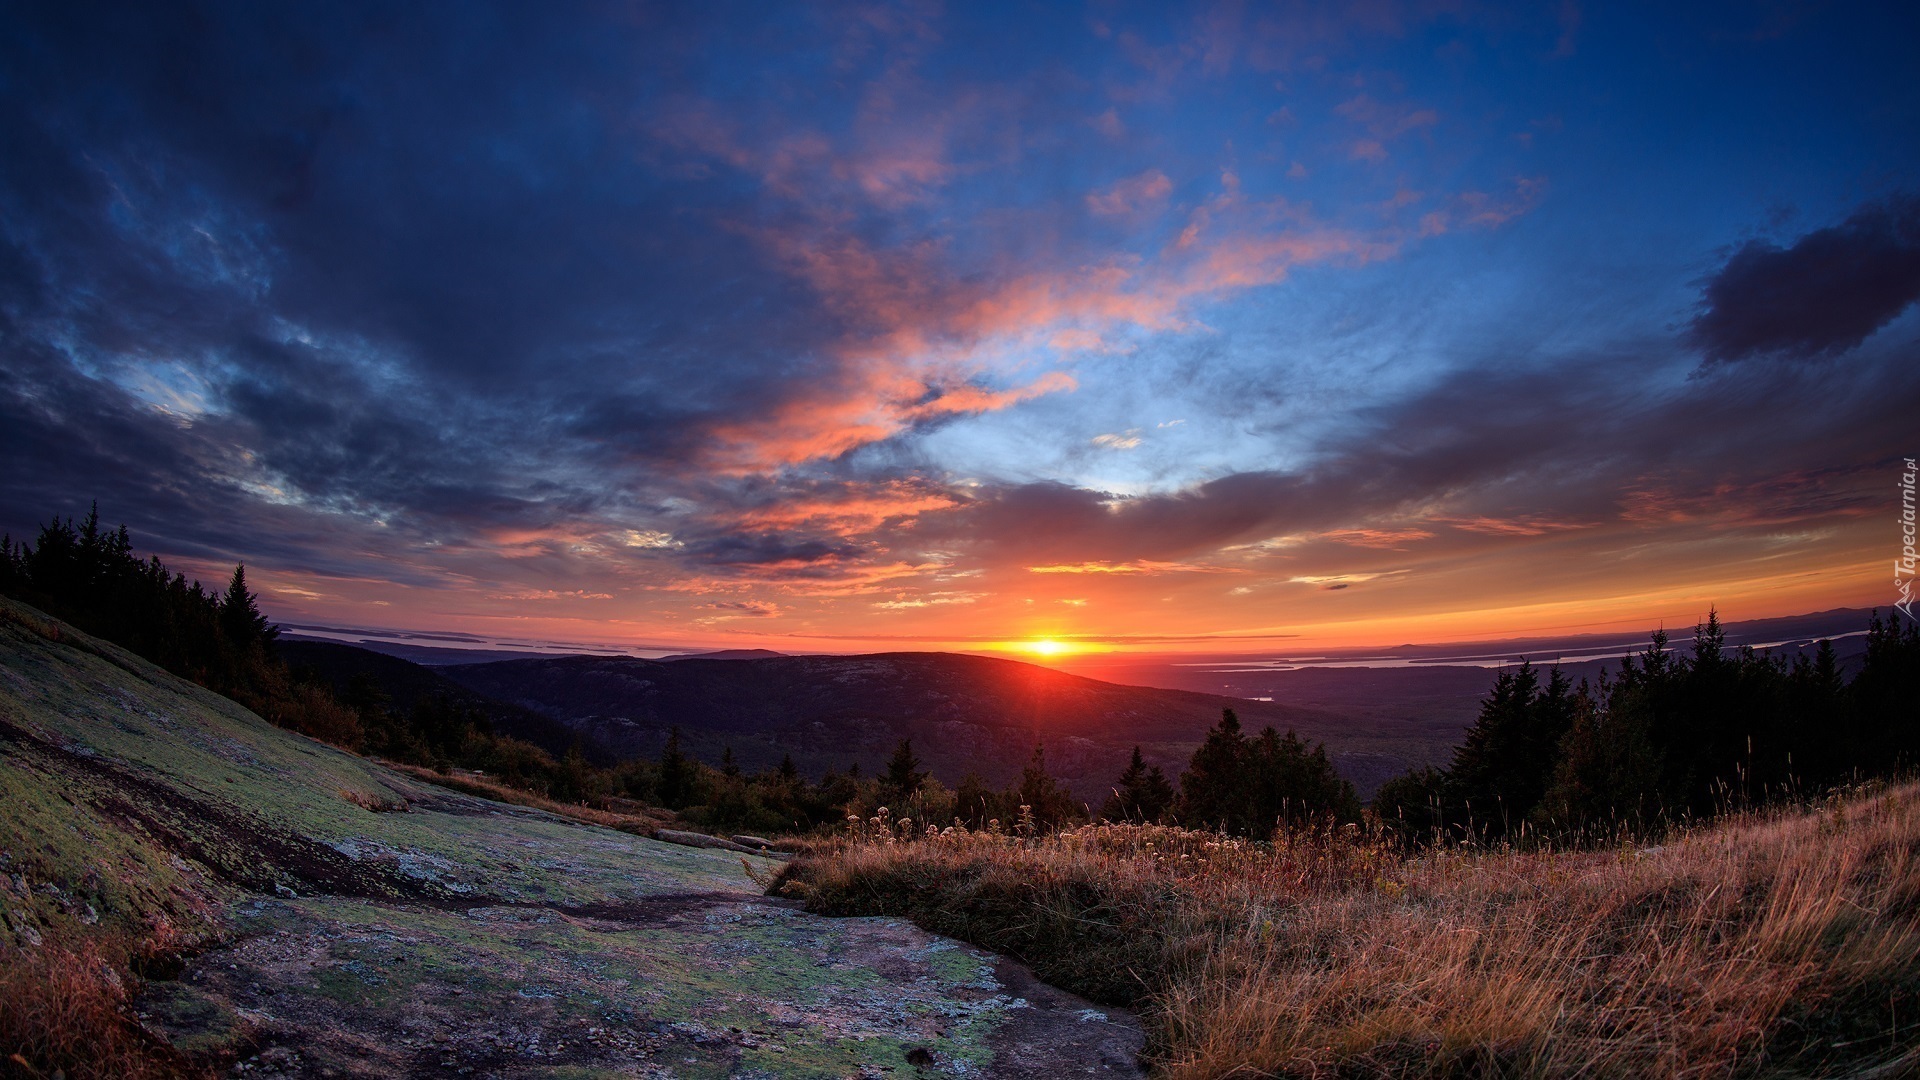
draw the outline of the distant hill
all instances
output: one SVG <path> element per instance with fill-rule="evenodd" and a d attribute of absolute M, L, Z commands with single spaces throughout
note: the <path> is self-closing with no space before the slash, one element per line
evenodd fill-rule
<path fill-rule="evenodd" d="M 312 640 L 283 640 L 275 644 L 282 657 L 295 669 L 307 668 L 316 672 L 338 692 L 344 692 L 357 676 L 364 675 L 391 699 L 393 708 L 404 715 L 422 698 L 444 697 L 458 704 L 479 710 L 497 733 L 523 739 L 559 756 L 578 740 L 588 757 L 604 764 L 614 756 L 591 742 L 575 728 L 528 708 L 498 701 L 441 675 L 438 671 L 407 660 L 347 644 Z"/>
<path fill-rule="evenodd" d="M 773 650 L 715 650 L 708 653 L 677 653 L 654 658 L 661 663 L 671 663 L 677 659 L 765 659 L 788 653 L 777 653 Z"/>
<path fill-rule="evenodd" d="M 318 643 L 351 647 L 402 659 L 415 664 L 432 667 L 456 664 L 484 663 L 499 660 L 548 657 L 556 654 L 549 652 L 499 650 L 488 648 L 456 648 L 436 646 L 425 646 L 374 638 L 363 638 L 349 643 L 333 638 L 284 632 L 278 640 L 283 643 Z"/>
<path fill-rule="evenodd" d="M 1092 654 L 1063 659 L 1058 666 L 1092 678 L 1270 701 L 1350 715 L 1366 730 L 1395 735 L 1409 744 L 1456 744 L 1474 721 L 1500 667 L 1526 658 L 1541 668 L 1559 667 L 1573 680 L 1598 681 L 1602 669 L 1618 674 L 1622 656 L 1640 653 L 1647 645 L 1648 633 L 1619 633 L 1325 651 L 1316 658 L 1290 658 L 1286 651 L 1252 654 Z M 1865 646 L 1864 633 L 1871 612 L 1865 609 L 1834 609 L 1805 615 L 1727 623 L 1727 645 L 1748 646 L 1791 660 L 1822 639 L 1831 639 L 1843 671 L 1856 670 Z M 1684 651 L 1691 647 L 1692 625 L 1667 626 L 1671 648 Z"/>
<path fill-rule="evenodd" d="M 661 662 L 669 662 L 693 659 L 710 660 L 746 660 L 772 658 L 787 655 L 776 651 L 763 649 L 735 649 L 698 653 L 686 653 L 663 656 L 656 659 Z"/>
<path fill-rule="evenodd" d="M 585 657 L 521 660 L 442 668 L 441 674 L 483 695 L 539 712 L 624 755 L 658 756 L 672 727 L 679 726 L 689 751 L 712 763 L 728 745 L 744 769 L 774 766 L 785 753 L 811 775 L 858 762 L 864 770 L 878 769 L 901 738 L 912 738 L 916 751 L 941 780 L 953 785 L 972 770 L 997 786 L 1017 776 L 1037 741 L 1045 745 L 1049 769 L 1085 801 L 1102 799 L 1135 745 L 1175 778 L 1224 707 L 1234 707 L 1250 732 L 1269 724 L 1326 743 L 1337 767 L 1365 793 L 1410 764 L 1444 760 L 1452 732 L 1441 738 L 1415 724 L 1358 721 L 1341 713 L 1185 691 L 1118 685 L 1011 660 L 945 653 L 892 653 L 855 656 L 785 656 L 740 660 L 693 658 L 670 661 Z"/>

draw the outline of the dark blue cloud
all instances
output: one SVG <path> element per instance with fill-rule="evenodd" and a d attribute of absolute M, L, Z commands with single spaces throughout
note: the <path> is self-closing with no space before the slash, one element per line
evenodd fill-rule
<path fill-rule="evenodd" d="M 1769 355 L 1808 359 L 1837 355 L 1856 347 L 1920 299 L 1920 197 L 1908 193 L 1863 206 L 1840 224 L 1812 232 L 1784 248 L 1759 240 L 1740 247 L 1706 283 L 1700 312 L 1691 323 L 1690 338 L 1711 363 Z"/>

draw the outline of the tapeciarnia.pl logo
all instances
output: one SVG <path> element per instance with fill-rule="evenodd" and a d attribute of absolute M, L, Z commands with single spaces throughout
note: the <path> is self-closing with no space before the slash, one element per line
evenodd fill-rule
<path fill-rule="evenodd" d="M 1917 469 L 1915 458 L 1906 458 L 1900 482 L 1902 505 L 1900 521 L 1902 538 L 1901 557 L 1895 560 L 1895 584 L 1899 599 L 1894 606 L 1910 619 L 1914 618 L 1912 588 L 1916 571 L 1916 523 L 1915 486 Z"/>

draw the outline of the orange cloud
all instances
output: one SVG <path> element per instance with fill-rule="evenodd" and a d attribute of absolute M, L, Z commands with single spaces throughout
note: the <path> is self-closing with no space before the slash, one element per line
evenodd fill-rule
<path fill-rule="evenodd" d="M 1587 523 L 1551 521 L 1529 516 L 1510 518 L 1475 517 L 1465 518 L 1429 518 L 1432 523 L 1483 534 L 1518 536 L 1537 536 L 1557 532 L 1588 527 Z"/>
<path fill-rule="evenodd" d="M 1143 560 L 1119 563 L 1092 561 L 1073 564 L 1062 564 L 1031 566 L 1025 568 L 1029 573 L 1048 574 L 1134 574 L 1149 575 L 1175 573 L 1227 573 L 1238 572 L 1231 569 L 1196 564 Z"/>
<path fill-rule="evenodd" d="M 763 529 L 780 529 L 807 525 L 841 536 L 857 535 L 890 520 L 910 518 L 929 512 L 954 508 L 962 504 L 962 498 L 944 488 L 908 480 L 895 480 L 876 486 L 847 484 L 823 491 L 786 495 L 776 504 L 744 512 L 734 521 L 741 526 Z"/>
<path fill-rule="evenodd" d="M 1859 517 L 1872 512 L 1877 499 L 1858 488 L 1860 478 L 1846 469 L 1792 472 L 1770 479 L 1746 483 L 1722 483 L 1690 490 L 1653 482 L 1623 493 L 1620 504 L 1623 520 L 1642 525 L 1705 523 L 1717 528 L 1782 525 L 1822 519 Z"/>
<path fill-rule="evenodd" d="M 1400 529 L 1354 528 L 1325 532 L 1318 535 L 1320 539 L 1357 546 L 1383 548 L 1396 548 L 1408 543 L 1432 538 L 1434 534 L 1423 529 L 1409 527 Z"/>

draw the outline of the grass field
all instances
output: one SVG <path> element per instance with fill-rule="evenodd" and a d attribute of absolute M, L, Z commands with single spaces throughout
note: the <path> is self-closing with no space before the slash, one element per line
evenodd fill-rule
<path fill-rule="evenodd" d="M 1157 1074 L 1171 1078 L 1386 1076 L 1613 1077 L 1803 1076 L 1896 1077 L 1920 1072 L 1920 785 L 1861 788 L 1816 807 L 1740 816 L 1666 837 L 1662 845 L 1579 852 L 1454 849 L 1409 855 L 1358 829 L 1282 834 L 1269 846 L 1165 827 L 1095 825 L 1040 839 L 960 831 L 932 835 L 865 822 L 844 842 L 801 858 L 774 884 L 821 913 L 908 915 L 925 927 L 1020 956 L 1043 978 L 1102 1001 L 1136 1005 L 1149 1021 Z"/>

